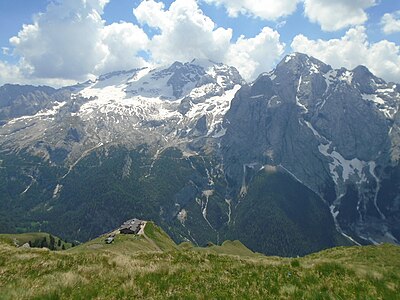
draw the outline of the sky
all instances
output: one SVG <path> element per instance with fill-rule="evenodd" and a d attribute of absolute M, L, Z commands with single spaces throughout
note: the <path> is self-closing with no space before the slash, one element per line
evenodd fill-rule
<path fill-rule="evenodd" d="M 247 81 L 254 80 L 260 73 L 272 70 L 285 55 L 294 52 L 301 52 L 315 57 L 336 68 L 344 67 L 352 69 L 359 65 L 365 65 L 376 75 L 386 80 L 400 83 L 400 0 L 394 0 L 181 0 L 0 0 L 0 85 L 7 83 L 62 86 L 84 81 L 114 71 L 171 64 L 175 61 L 189 62 L 194 58 L 208 59 L 236 67 Z"/>

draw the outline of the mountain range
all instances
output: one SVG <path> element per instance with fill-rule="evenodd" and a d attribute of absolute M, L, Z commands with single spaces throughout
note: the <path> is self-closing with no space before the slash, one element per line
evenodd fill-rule
<path fill-rule="evenodd" d="M 196 59 L 187 63 L 176 62 L 168 67 L 146 68 L 110 73 L 91 81 L 59 89 L 14 85 L 0 86 L 0 232 L 48 231 L 69 240 L 85 241 L 111 229 L 132 216 L 156 221 L 176 241 L 190 241 L 201 246 L 210 241 L 218 244 L 227 239 L 238 239 L 252 250 L 268 254 L 289 256 L 302 255 L 338 245 L 392 243 L 400 242 L 400 85 L 376 77 L 367 68 L 360 66 L 352 70 L 336 69 L 312 57 L 299 53 L 287 55 L 271 72 L 261 74 L 254 82 L 246 83 L 235 68 L 210 61 Z"/>

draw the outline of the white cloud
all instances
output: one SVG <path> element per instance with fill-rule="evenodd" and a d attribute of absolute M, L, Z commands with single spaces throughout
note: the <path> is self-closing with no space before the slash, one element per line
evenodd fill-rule
<path fill-rule="evenodd" d="M 0 86 L 1 86 L 7 83 L 20 84 L 42 85 L 46 85 L 56 87 L 61 87 L 71 85 L 77 82 L 76 81 L 70 80 L 61 79 L 37 78 L 31 76 L 30 70 L 25 68 L 25 66 L 20 64 L 16 65 L 10 64 L 6 62 L 0 60 Z"/>
<path fill-rule="evenodd" d="M 205 58 L 235 66 L 246 79 L 253 79 L 259 72 L 266 71 L 273 67 L 273 63 L 282 55 L 284 45 L 279 40 L 280 36 L 277 32 L 269 28 L 264 28 L 260 34 L 253 38 L 240 37 L 236 43 L 232 42 L 232 30 L 219 27 L 200 10 L 195 0 L 177 0 L 171 4 L 170 9 L 166 9 L 163 3 L 148 0 L 141 3 L 133 12 L 140 23 L 158 29 L 159 33 L 152 38 L 149 47 L 153 60 L 158 63 L 166 64 L 176 60 L 189 61 L 195 58 Z"/>
<path fill-rule="evenodd" d="M 388 13 L 384 14 L 381 20 L 382 28 L 383 32 L 386 34 L 390 34 L 398 32 L 400 32 L 400 10 L 393 13 Z"/>
<path fill-rule="evenodd" d="M 110 0 L 64 0 L 60 2 L 51 2 L 44 13 L 36 14 L 33 24 L 24 25 L 18 36 L 10 38 L 10 43 L 15 47 L 14 53 L 22 58 L 23 64 L 30 68 L 34 77 L 41 78 L 58 78 L 82 80 L 86 78 L 92 73 L 112 71 L 114 67 L 128 66 L 133 67 L 135 63 L 143 66 L 143 61 L 135 58 L 136 53 L 147 44 L 147 37 L 141 29 L 131 24 L 121 23 L 105 26 L 105 22 L 101 17 L 104 7 Z"/>
<path fill-rule="evenodd" d="M 363 26 L 358 26 L 347 31 L 345 35 L 340 39 L 324 40 L 311 40 L 303 35 L 297 35 L 293 40 L 291 46 L 293 51 L 306 53 L 319 59 L 331 65 L 335 68 L 344 67 L 351 69 L 359 65 L 365 65 L 376 75 L 389 81 L 400 82 L 400 47 L 394 43 L 384 40 L 374 43 L 369 43 L 367 35 Z"/>
<path fill-rule="evenodd" d="M 265 0 L 261 1 L 257 0 L 203 0 L 210 4 L 215 4 L 219 6 L 221 5 L 225 7 L 230 17 L 236 17 L 240 14 L 248 15 L 261 18 L 267 20 L 277 20 L 278 18 L 286 16 L 292 14 L 296 10 L 298 2 L 301 0 Z"/>
<path fill-rule="evenodd" d="M 141 28 L 131 23 L 122 22 L 120 23 L 114 23 L 105 27 L 102 31 L 102 38 L 103 48 L 106 54 L 103 58 L 104 59 L 95 66 L 95 74 L 103 74 L 111 70 L 122 70 L 145 66 L 147 63 L 143 58 L 138 56 L 137 53 L 143 50 L 146 50 L 149 41 L 147 36 Z"/>
<path fill-rule="evenodd" d="M 17 36 L 10 39 L 11 44 L 15 47 L 15 53 L 24 58 L 26 63 L 32 66 L 34 75 L 40 77 L 57 78 L 55 77 L 78 78 L 94 70 L 97 63 L 101 60 L 105 53 L 101 44 L 101 32 L 104 26 L 101 16 L 104 1 L 65 0 L 60 4 L 50 3 L 47 8 L 46 12 L 35 16 L 34 24 L 24 25 L 22 29 Z"/>
<path fill-rule="evenodd" d="M 217 28 L 213 21 L 200 10 L 195 0 L 177 0 L 173 2 L 168 10 L 164 10 L 164 5 L 151 0 L 147 1 L 143 1 L 134 11 L 135 16 L 141 24 L 146 24 L 160 30 L 160 34 L 155 35 L 151 40 L 150 49 L 153 59 L 159 63 L 169 63 L 174 60 L 187 61 L 196 58 L 210 58 L 219 61 L 223 59 L 224 53 L 229 46 L 232 35 L 232 29 Z"/>
<path fill-rule="evenodd" d="M 50 2 L 45 12 L 35 15 L 32 24 L 23 25 L 18 35 L 10 39 L 13 54 L 21 58 L 17 65 L 2 64 L 1 78 L 3 82 L 26 83 L 42 83 L 53 84 L 58 86 L 64 82 L 79 81 L 112 71 L 140 67 L 146 64 L 168 64 L 174 61 L 190 61 L 194 58 L 203 58 L 236 66 L 246 79 L 250 80 L 262 72 L 270 70 L 281 56 L 285 45 L 281 42 L 278 32 L 266 26 L 257 36 L 249 38 L 242 36 L 236 41 L 232 40 L 232 29 L 219 27 L 200 9 L 196 0 L 175 0 L 167 10 L 163 3 L 152 0 L 142 1 L 133 11 L 140 26 L 124 22 L 106 25 L 102 17 L 104 7 L 111 0 L 59 0 Z M 148 26 L 157 33 L 150 39 L 143 30 L 144 26 Z M 141 56 L 142 52 L 147 52 L 146 60 Z"/>
<path fill-rule="evenodd" d="M 368 18 L 365 10 L 370 7 L 374 6 L 376 4 L 376 0 L 310 0 L 304 0 L 304 12 L 311 22 L 318 23 L 324 31 L 334 31 L 349 27 L 350 26 L 363 24 Z"/>
<path fill-rule="evenodd" d="M 0 86 L 6 83 L 13 82 L 18 82 L 22 76 L 21 77 L 20 70 L 17 66 L 11 65 L 7 63 L 0 60 Z"/>
<path fill-rule="evenodd" d="M 136 17 L 139 23 L 143 24 L 147 24 L 151 27 L 157 28 L 161 28 L 170 26 L 171 20 L 169 20 L 165 11 L 165 6 L 163 2 L 158 2 L 150 0 L 143 0 L 134 10 L 133 8 L 133 13 Z M 189 2 L 192 4 L 192 1 Z"/>
<path fill-rule="evenodd" d="M 269 71 L 283 54 L 285 45 L 280 42 L 280 34 L 268 27 L 264 27 L 260 34 L 253 38 L 247 39 L 242 35 L 235 44 L 231 45 L 227 54 L 226 63 L 235 66 L 240 72 L 243 77 L 247 79 L 251 79 L 263 72 Z"/>

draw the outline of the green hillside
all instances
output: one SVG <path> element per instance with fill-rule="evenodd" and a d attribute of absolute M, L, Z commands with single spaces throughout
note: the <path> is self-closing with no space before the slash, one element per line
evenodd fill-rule
<path fill-rule="evenodd" d="M 105 244 L 104 236 L 65 251 L 50 251 L 46 249 L 30 249 L 18 248 L 8 242 L 4 238 L 0 238 L 0 299 L 252 299 L 397 299 L 400 292 L 400 247 L 391 245 L 334 248 L 300 258 L 291 258 L 269 257 L 254 253 L 238 241 L 226 241 L 221 246 L 211 245 L 205 248 L 198 248 L 187 242 L 178 246 L 158 227 L 148 221 L 143 235 L 117 235 L 113 244 Z"/>
<path fill-rule="evenodd" d="M 29 244 L 30 247 L 35 248 L 48 248 L 52 250 L 65 250 L 72 247 L 72 243 L 68 243 L 57 237 L 47 233 L 39 232 L 33 232 L 35 233 L 12 234 L 0 234 L 0 242 L 19 247 L 25 244 Z"/>
<path fill-rule="evenodd" d="M 74 253 L 101 252 L 110 252 L 118 254 L 123 254 L 135 252 L 160 252 L 177 250 L 178 246 L 174 242 L 163 230 L 152 222 L 147 222 L 144 231 L 145 235 L 123 235 L 117 234 L 112 244 L 107 244 L 104 242 L 106 235 L 100 237 L 70 249 L 70 251 Z"/>
<path fill-rule="evenodd" d="M 351 245 L 336 230 L 328 208 L 316 194 L 287 174 L 278 170 L 266 171 L 257 174 L 249 186 L 249 191 L 238 205 L 238 209 L 233 214 L 234 225 L 232 233 L 227 235 L 228 239 L 239 239 L 251 249 L 270 255 L 291 256 L 299 256 L 340 245 Z"/>

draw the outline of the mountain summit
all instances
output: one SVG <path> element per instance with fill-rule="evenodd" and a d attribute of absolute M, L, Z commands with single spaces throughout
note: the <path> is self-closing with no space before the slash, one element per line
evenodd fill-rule
<path fill-rule="evenodd" d="M 235 93 L 244 82 L 235 68 L 209 61 L 194 60 L 190 63 L 176 62 L 166 68 L 148 69 L 148 68 L 111 73 L 101 76 L 97 80 L 64 89 L 64 97 L 51 99 L 52 91 L 44 95 L 45 99 L 50 98 L 42 107 L 24 115 L 20 115 L 16 118 L 12 115 L 5 116 L 4 125 L 0 130 L 4 143 L 9 143 L 19 149 L 29 148 L 31 152 L 44 157 L 51 162 L 62 162 L 66 160 L 73 163 L 88 151 L 106 145 L 123 145 L 133 148 L 141 144 L 161 144 L 165 147 L 176 146 L 181 139 L 188 143 L 198 136 L 211 136 L 221 134 L 223 117 L 228 109 Z M 31 134 L 27 135 L 24 129 L 28 127 Z M 55 158 L 53 153 L 64 154 Z M 30 97 L 31 93 L 26 96 L 24 94 L 20 97 Z"/>

